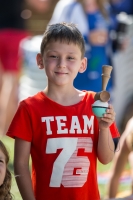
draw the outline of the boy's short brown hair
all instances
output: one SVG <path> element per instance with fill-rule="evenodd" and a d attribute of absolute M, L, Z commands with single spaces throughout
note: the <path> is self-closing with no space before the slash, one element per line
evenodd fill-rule
<path fill-rule="evenodd" d="M 83 37 L 81 33 L 78 29 L 75 24 L 71 23 L 70 23 L 62 22 L 64 23 L 59 23 L 53 24 L 48 26 L 43 36 L 42 43 L 41 41 L 41 46 L 40 50 L 42 55 L 43 55 L 45 49 L 48 43 L 53 40 L 54 41 L 59 41 L 69 43 L 67 44 L 72 43 L 76 44 L 80 48 L 82 57 L 83 59 L 85 52 L 85 45 Z"/>

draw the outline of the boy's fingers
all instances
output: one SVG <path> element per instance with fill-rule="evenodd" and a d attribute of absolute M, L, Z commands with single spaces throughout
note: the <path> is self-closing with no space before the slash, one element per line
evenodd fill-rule
<path fill-rule="evenodd" d="M 107 119 L 112 120 L 110 121 L 115 121 L 115 112 L 111 113 L 112 112 L 104 114 L 104 118 Z"/>
<path fill-rule="evenodd" d="M 107 113 L 113 113 L 111 114 L 115 116 L 116 114 L 114 110 L 112 105 L 110 103 L 109 105 L 109 109 L 107 109 Z"/>

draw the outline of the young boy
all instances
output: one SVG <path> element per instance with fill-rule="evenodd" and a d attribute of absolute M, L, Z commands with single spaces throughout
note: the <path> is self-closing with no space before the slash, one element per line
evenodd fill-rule
<path fill-rule="evenodd" d="M 96 118 L 92 112 L 91 106 L 94 101 L 95 92 L 80 91 L 73 87 L 73 82 L 78 72 L 82 74 L 85 70 L 87 61 L 84 55 L 85 50 L 83 37 L 74 24 L 60 23 L 49 26 L 45 32 L 41 45 L 41 52 L 36 57 L 39 68 L 44 69 L 48 79 L 48 85 L 44 90 L 29 98 L 21 102 L 13 120 L 10 126 L 7 134 L 15 139 L 15 149 L 14 166 L 17 183 L 21 194 L 24 200 L 83 200 L 100 200 L 98 188 L 96 168 L 97 164 L 97 158 L 104 164 L 110 163 L 114 155 L 114 144 L 112 139 L 111 132 L 113 133 L 113 137 L 120 137 L 114 122 L 115 113 L 111 104 L 107 112 L 102 118 Z M 32 158 L 32 182 L 29 170 L 29 161 L 30 153 Z"/>

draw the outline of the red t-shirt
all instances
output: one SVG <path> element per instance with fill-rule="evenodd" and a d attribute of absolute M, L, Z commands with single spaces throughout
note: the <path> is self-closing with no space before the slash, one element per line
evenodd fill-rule
<path fill-rule="evenodd" d="M 94 103 L 94 92 L 87 92 L 81 102 L 71 106 L 63 106 L 49 99 L 43 92 L 40 92 L 32 97 L 30 97 L 21 102 L 7 133 L 8 136 L 21 138 L 23 140 L 31 142 L 32 172 L 32 182 L 36 200 L 45 200 L 43 199 L 52 200 L 100 200 L 97 179 L 97 149 L 99 129 L 97 120 L 92 111 L 91 105 Z M 113 137 L 119 137 L 119 134 L 114 123 L 111 127 L 111 132 L 113 133 Z"/>

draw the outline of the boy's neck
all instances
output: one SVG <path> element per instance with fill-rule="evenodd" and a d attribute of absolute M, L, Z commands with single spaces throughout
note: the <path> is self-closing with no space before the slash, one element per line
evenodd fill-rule
<path fill-rule="evenodd" d="M 52 100 L 58 103 L 59 104 L 66 106 L 72 105 L 76 104 L 81 101 L 85 93 L 76 89 L 77 88 L 72 87 L 71 90 L 69 87 L 69 90 L 64 88 L 62 90 L 62 88 L 57 90 L 53 89 L 55 88 L 49 89 L 47 86 L 44 90 L 45 95 Z"/>

